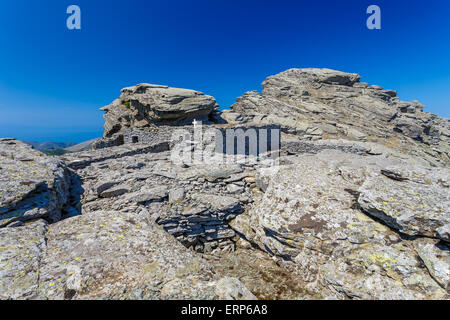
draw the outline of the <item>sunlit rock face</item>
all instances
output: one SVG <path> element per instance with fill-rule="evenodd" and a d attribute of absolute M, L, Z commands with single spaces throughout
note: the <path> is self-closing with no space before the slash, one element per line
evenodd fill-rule
<path fill-rule="evenodd" d="M 423 111 L 424 106 L 417 101 L 407 102 L 399 100 L 395 90 L 386 90 L 381 87 L 361 82 L 358 74 L 348 73 L 327 69 L 310 69 L 291 69 L 269 77 L 264 81 L 262 93 L 254 91 L 246 93 L 233 104 L 230 111 L 225 111 L 223 117 L 231 123 L 256 122 L 267 124 L 281 124 L 285 132 L 299 135 L 309 140 L 344 138 L 350 140 L 374 142 L 398 149 L 402 149 L 411 155 L 419 155 L 434 165 L 449 165 L 450 120 Z"/>
<path fill-rule="evenodd" d="M 190 122 L 194 119 L 201 120 L 207 120 L 209 115 L 218 107 L 214 98 L 194 90 L 175 88 L 165 86 L 148 84 L 139 84 L 135 86 L 122 89 L 122 95 L 111 104 L 100 109 L 107 112 L 105 114 L 105 126 L 104 137 L 110 137 L 118 132 L 122 132 L 124 128 L 149 129 L 152 125 L 175 124 L 184 124 Z"/>

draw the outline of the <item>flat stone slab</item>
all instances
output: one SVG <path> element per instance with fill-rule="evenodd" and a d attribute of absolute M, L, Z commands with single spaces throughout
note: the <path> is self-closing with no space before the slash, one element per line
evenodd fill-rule
<path fill-rule="evenodd" d="M 417 166 L 392 166 L 381 170 L 382 174 L 371 177 L 366 180 L 359 190 L 360 194 L 358 201 L 362 208 L 368 213 L 382 220 L 390 226 L 408 235 L 434 237 L 450 242 L 450 187 L 450 170 L 445 168 L 425 168 Z"/>

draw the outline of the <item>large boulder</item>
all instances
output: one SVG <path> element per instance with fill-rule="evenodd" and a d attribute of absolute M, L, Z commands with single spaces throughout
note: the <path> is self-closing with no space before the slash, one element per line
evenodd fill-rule
<path fill-rule="evenodd" d="M 39 288 L 39 297 L 53 299 L 94 299 L 98 298 L 117 299 L 215 299 L 224 294 L 221 282 L 216 289 L 216 278 L 211 267 L 206 261 L 190 252 L 157 225 L 151 222 L 149 213 L 105 212 L 99 211 L 68 219 L 50 226 L 47 236 L 47 255 L 42 259 L 40 271 Z"/>
<path fill-rule="evenodd" d="M 359 189 L 360 195 L 358 202 L 366 212 L 383 221 L 391 227 L 411 236 L 424 236 L 438 238 L 450 242 L 450 170 L 446 168 L 428 168 L 417 166 L 396 165 L 382 169 L 381 174 L 368 178 Z"/>
<path fill-rule="evenodd" d="M 56 157 L 49 157 L 13 139 L 0 139 L 0 299 L 252 299 L 256 297 L 264 299 L 450 299 L 450 233 L 448 149 L 448 121 L 423 112 L 419 102 L 400 102 L 393 91 L 361 83 L 359 75 L 324 69 L 292 69 L 267 79 L 262 94 L 251 92 L 239 99 L 231 111 L 220 115 L 230 123 L 239 123 L 238 127 L 277 125 L 283 129 L 280 157 L 275 160 L 239 163 L 229 154 L 207 163 L 173 161 L 170 139 L 178 124 L 209 118 L 211 127 L 216 119 L 214 99 L 194 91 L 145 84 L 123 89 L 121 97 L 105 108 L 105 138 L 95 142 L 100 150 L 85 150 Z M 196 142 L 188 140 L 184 150 L 191 150 Z M 192 134 L 193 126 L 185 125 L 184 129 Z M 229 124 L 214 126 L 223 131 Z"/>
<path fill-rule="evenodd" d="M 71 175 L 65 164 L 61 161 L 48 156 L 26 144 L 17 140 L 11 139 L 0 139 L 0 227 L 14 224 L 18 225 L 28 221 L 42 218 L 46 219 L 50 222 L 54 222 L 60 220 L 64 206 L 67 204 L 69 196 L 69 190 Z"/>
<path fill-rule="evenodd" d="M 111 104 L 100 109 L 106 111 L 105 118 L 105 125 L 104 137 L 110 137 L 119 132 L 123 132 L 124 128 L 140 129 L 149 130 L 153 125 L 174 124 L 182 124 L 190 122 L 194 119 L 201 120 L 207 120 L 209 115 L 217 108 L 217 104 L 214 98 L 201 92 L 187 89 L 174 88 L 160 85 L 144 84 L 138 84 L 138 85 L 122 89 L 120 97 Z"/>
<path fill-rule="evenodd" d="M 367 182 L 371 184 L 373 192 L 378 192 L 373 180 L 378 181 L 381 193 L 370 198 L 377 204 L 383 196 L 387 200 L 392 196 L 403 201 L 405 206 L 396 206 L 399 216 L 408 215 L 411 211 L 407 206 L 407 194 L 398 198 L 406 187 L 393 185 L 385 187 L 380 179 L 391 179 L 384 176 L 385 169 L 394 166 L 404 166 L 403 162 L 381 156 L 364 156 L 329 150 L 321 152 L 316 155 L 304 155 L 297 158 L 294 164 L 268 170 L 259 170 L 257 175 L 265 187 L 265 193 L 261 201 L 255 203 L 248 212 L 237 217 L 230 225 L 255 245 L 277 258 L 307 283 L 306 288 L 323 298 L 392 299 L 411 299 L 448 298 L 450 258 L 448 243 L 435 239 L 435 235 L 440 235 L 440 227 L 447 224 L 449 213 L 445 210 L 439 214 L 432 212 L 429 217 L 418 210 L 416 220 L 411 218 L 410 228 L 390 228 L 390 221 L 373 219 L 371 213 L 361 208 L 360 203 L 365 203 Z M 448 188 L 437 180 L 430 182 L 430 190 L 421 194 L 423 203 L 433 208 L 444 207 L 447 200 Z M 403 233 L 411 230 L 427 238 L 415 238 Z M 409 184 L 411 190 L 416 186 L 416 182 L 404 181 L 397 183 Z M 410 172 L 414 176 L 413 168 L 405 166 Z"/>
<path fill-rule="evenodd" d="M 184 247 L 158 226 L 150 221 L 149 212 L 134 213 L 98 211 L 74 217 L 49 225 L 43 219 L 24 226 L 0 229 L 0 299 L 185 299 L 256 299 L 238 279 L 219 276 L 209 263 Z"/>
<path fill-rule="evenodd" d="M 269 77 L 262 83 L 263 89 L 261 94 L 255 91 L 247 92 L 232 105 L 230 111 L 223 112 L 223 118 L 230 123 L 257 123 L 281 125 L 284 132 L 299 135 L 308 140 L 345 138 L 350 140 L 371 141 L 383 144 L 413 155 L 419 154 L 434 165 L 444 166 L 449 164 L 450 140 L 450 120 L 422 111 L 424 107 L 418 101 L 407 102 L 399 100 L 395 91 L 384 89 L 378 86 L 370 86 L 366 83 L 361 82 L 358 74 L 348 73 L 327 69 L 310 69 L 291 69 Z"/>

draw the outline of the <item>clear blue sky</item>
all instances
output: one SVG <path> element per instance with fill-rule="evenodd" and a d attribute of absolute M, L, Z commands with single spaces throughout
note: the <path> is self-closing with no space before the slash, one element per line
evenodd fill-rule
<path fill-rule="evenodd" d="M 261 83 L 267 76 L 295 67 L 325 67 L 362 74 L 364 81 L 397 90 L 403 100 L 417 99 L 427 106 L 426 110 L 448 118 L 450 113 L 450 0 L 413 1 L 409 0 L 275 0 L 271 1 L 219 0 L 156 1 L 144 0 L 37 0 L 31 1 L 13 0 L 0 2 L 0 137 L 11 136 L 21 139 L 81 142 L 101 135 L 103 128 L 102 112 L 97 109 L 115 100 L 123 87 L 144 82 L 196 89 L 214 96 L 222 107 L 227 107 L 246 91 L 261 89 Z M 82 30 L 72 32 L 66 28 L 66 8 L 72 4 L 80 5 L 82 13 Z M 380 5 L 382 12 L 382 31 L 368 30 L 366 26 L 366 8 L 372 4 Z"/>

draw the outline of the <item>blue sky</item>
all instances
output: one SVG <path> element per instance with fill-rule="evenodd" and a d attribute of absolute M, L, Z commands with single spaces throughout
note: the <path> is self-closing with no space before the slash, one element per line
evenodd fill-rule
<path fill-rule="evenodd" d="M 102 112 L 97 109 L 113 101 L 120 93 L 121 88 L 143 82 L 195 89 L 214 96 L 222 107 L 227 107 L 246 91 L 261 90 L 261 83 L 267 76 L 295 67 L 325 67 L 362 74 L 362 81 L 397 90 L 401 99 L 410 100 L 417 99 L 427 106 L 426 111 L 450 117 L 450 1 L 444 0 L 413 1 L 403 0 L 278 0 L 274 1 L 216 0 L 163 0 L 159 1 L 131 0 L 44 0 L 26 1 L 16 0 L 0 2 L 0 137 L 11 136 L 21 139 L 79 142 L 100 136 L 103 130 Z M 73 31 L 66 29 L 66 8 L 73 3 L 80 6 L 82 14 L 82 29 Z M 367 30 L 366 25 L 366 8 L 373 3 L 379 5 L 382 12 L 382 30 Z"/>

